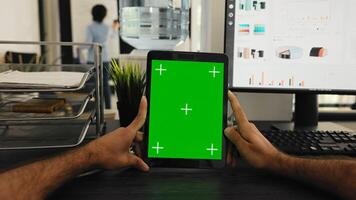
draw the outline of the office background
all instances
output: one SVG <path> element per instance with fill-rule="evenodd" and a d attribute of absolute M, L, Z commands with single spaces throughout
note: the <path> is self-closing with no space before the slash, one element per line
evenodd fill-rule
<path fill-rule="evenodd" d="M 47 41 L 63 41 L 84 42 L 85 33 L 85 26 L 91 22 L 90 10 L 92 6 L 98 3 L 105 4 L 108 8 L 108 16 L 105 23 L 111 26 L 111 22 L 118 17 L 118 0 L 3 0 L 0 9 L 0 17 L 2 28 L 0 35 L 0 40 L 11 40 L 34 41 L 42 40 Z M 191 0 L 191 33 L 187 41 L 178 47 L 177 50 L 191 51 L 220 52 L 224 52 L 224 15 L 225 1 L 203 0 Z M 290 121 L 293 115 L 293 96 L 288 94 L 240 94 L 239 97 L 247 111 L 249 116 L 253 120 L 267 120 Z M 4 54 L 7 51 L 13 51 L 28 52 L 40 54 L 46 52 L 45 56 L 47 61 L 56 62 L 66 62 L 71 59 L 78 56 L 76 49 L 53 47 L 47 50 L 41 49 L 37 46 L 0 46 L 0 61 L 3 62 Z M 341 108 L 338 108 L 338 112 L 350 112 L 349 105 L 355 104 L 355 97 L 351 96 L 335 96 L 323 96 L 319 97 L 322 105 L 332 107 L 330 108 L 325 108 L 326 111 L 335 110 L 335 106 L 345 106 Z"/>

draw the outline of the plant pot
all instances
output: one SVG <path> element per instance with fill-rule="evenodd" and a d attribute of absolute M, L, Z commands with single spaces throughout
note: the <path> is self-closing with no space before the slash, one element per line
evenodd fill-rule
<path fill-rule="evenodd" d="M 131 124 L 131 123 L 135 118 L 138 112 L 138 106 L 129 106 L 124 104 L 120 104 L 120 102 L 117 102 L 118 114 L 119 112 L 120 126 L 122 127 L 126 127 Z"/>
<path fill-rule="evenodd" d="M 117 105 L 118 111 L 120 118 L 120 123 L 121 127 L 127 127 L 135 118 L 138 112 L 140 102 L 146 85 L 145 82 L 145 75 L 142 70 L 139 66 L 135 66 L 131 64 L 127 64 L 126 66 L 121 65 L 114 59 L 111 64 L 111 77 L 115 84 L 115 88 L 118 100 Z"/>

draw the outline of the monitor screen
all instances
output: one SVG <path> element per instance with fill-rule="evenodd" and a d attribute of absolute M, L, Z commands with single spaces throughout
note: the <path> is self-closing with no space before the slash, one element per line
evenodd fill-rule
<path fill-rule="evenodd" d="M 226 0 L 226 39 L 225 50 L 230 59 L 229 70 L 229 86 L 235 89 L 293 91 L 348 92 L 356 92 L 356 81 L 354 81 L 356 73 L 356 27 L 352 19 L 356 19 L 356 0 Z"/>

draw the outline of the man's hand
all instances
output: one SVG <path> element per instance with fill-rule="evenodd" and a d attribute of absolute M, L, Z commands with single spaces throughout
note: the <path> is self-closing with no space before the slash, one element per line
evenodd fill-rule
<path fill-rule="evenodd" d="M 134 121 L 126 128 L 121 128 L 103 137 L 96 140 L 91 143 L 86 147 L 92 155 L 94 163 L 106 169 L 115 169 L 119 168 L 132 166 L 143 171 L 148 171 L 149 169 L 148 165 L 140 158 L 133 154 L 129 152 L 131 146 L 134 141 L 142 141 L 142 133 L 138 130 L 144 125 L 145 121 L 147 112 L 147 101 L 145 97 L 143 97 L 140 105 L 138 114 Z"/>
<path fill-rule="evenodd" d="M 253 166 L 257 168 L 269 168 L 274 167 L 273 165 L 279 164 L 279 160 L 283 155 L 266 139 L 256 127 L 255 125 L 249 122 L 238 100 L 232 92 L 229 92 L 228 97 L 235 115 L 236 120 L 237 124 L 237 128 L 231 127 L 225 129 L 225 134 L 231 142 L 235 144 L 238 150 L 243 157 Z"/>
<path fill-rule="evenodd" d="M 229 98 L 237 123 L 237 128 L 230 127 L 225 130 L 225 134 L 235 145 L 243 157 L 254 167 L 259 168 L 267 169 L 275 173 L 311 183 L 317 186 L 333 192 L 341 197 L 348 199 L 356 199 L 356 162 L 353 160 L 333 160 L 311 159 L 306 159 L 289 156 L 278 151 L 261 133 L 255 126 L 249 122 L 240 104 L 234 94 L 229 91 Z M 231 163 L 232 158 L 230 153 L 230 160 Z"/>
<path fill-rule="evenodd" d="M 138 132 L 145 122 L 147 110 L 147 100 L 143 96 L 140 106 L 138 115 L 132 123 L 126 128 L 119 129 L 90 143 L 82 148 L 68 152 L 62 155 L 52 158 L 27 165 L 0 174 L 0 199 L 44 199 L 50 192 L 54 190 L 66 181 L 74 177 L 89 168 L 99 166 L 108 169 L 114 169 L 132 166 L 147 172 L 149 168 L 143 160 L 129 152 L 131 144 L 136 140 L 142 140 L 142 134 Z"/>
<path fill-rule="evenodd" d="M 120 27 L 120 24 L 118 20 L 115 20 L 112 24 L 112 29 L 115 31 L 119 31 Z"/>

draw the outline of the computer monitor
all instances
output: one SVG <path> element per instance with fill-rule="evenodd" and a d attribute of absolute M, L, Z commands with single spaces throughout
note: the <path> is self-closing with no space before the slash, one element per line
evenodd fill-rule
<path fill-rule="evenodd" d="M 229 57 L 229 85 L 231 89 L 237 91 L 260 92 L 296 93 L 296 120 L 300 121 L 302 125 L 316 125 L 318 120 L 317 98 L 316 94 L 356 94 L 356 81 L 354 81 L 356 73 L 356 27 L 351 19 L 356 18 L 354 10 L 356 6 L 356 1 L 352 0 L 226 0 L 225 52 Z"/>

